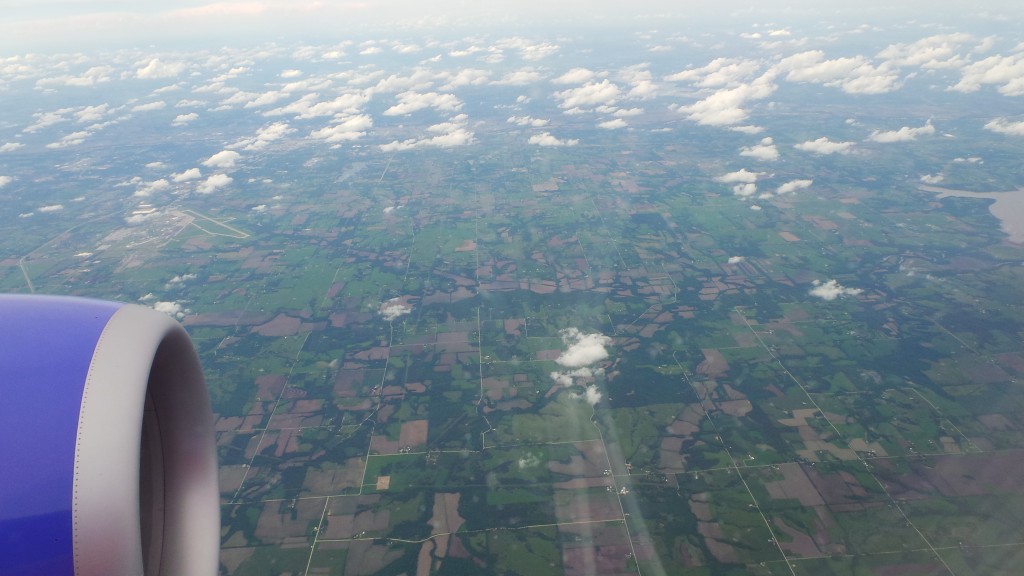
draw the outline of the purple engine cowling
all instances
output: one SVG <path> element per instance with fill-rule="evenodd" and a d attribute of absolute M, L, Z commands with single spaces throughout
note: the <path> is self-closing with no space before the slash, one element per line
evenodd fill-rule
<path fill-rule="evenodd" d="M 49 575 L 214 575 L 218 571 L 220 526 L 216 460 L 210 403 L 198 359 L 184 328 L 166 315 L 140 306 L 76 298 L 0 295 L 0 574 Z"/>

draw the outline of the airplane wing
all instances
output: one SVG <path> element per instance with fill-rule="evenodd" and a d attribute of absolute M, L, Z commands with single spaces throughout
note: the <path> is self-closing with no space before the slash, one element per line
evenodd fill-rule
<path fill-rule="evenodd" d="M 168 316 L 141 306 L 74 298 L 0 295 L 0 574 L 50 575 L 214 575 L 218 569 L 220 520 L 211 408 L 199 362 L 185 330 Z"/>

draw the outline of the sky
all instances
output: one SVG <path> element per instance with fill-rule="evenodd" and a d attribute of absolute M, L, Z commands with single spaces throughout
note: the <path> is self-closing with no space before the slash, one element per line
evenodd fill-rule
<path fill-rule="evenodd" d="M 394 35 L 447 32 L 463 34 L 474 30 L 512 28 L 521 33 L 532 29 L 545 33 L 582 27 L 628 27 L 685 26 L 692 31 L 704 26 L 779 20 L 788 24 L 825 18 L 833 20 L 895 20 L 911 18 L 966 18 L 1005 24 L 1019 21 L 1024 10 L 1018 2 L 1002 0 L 966 4 L 959 0 L 914 1 L 893 3 L 868 0 L 845 4 L 812 0 L 720 1 L 608 0 L 521 0 L 513 2 L 474 0 L 225 0 L 212 2 L 189 0 L 170 3 L 153 0 L 0 0 L 0 57 L 27 53 L 155 46 L 180 48 L 274 41 L 324 41 L 386 33 Z"/>

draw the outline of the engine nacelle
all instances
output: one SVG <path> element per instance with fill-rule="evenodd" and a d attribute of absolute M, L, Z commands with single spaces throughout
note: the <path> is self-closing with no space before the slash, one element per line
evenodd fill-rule
<path fill-rule="evenodd" d="M 219 497 L 210 403 L 197 357 L 184 328 L 166 315 L 140 306 L 74 298 L 0 295 L 0 574 L 63 576 L 169 575 L 204 576 L 217 574 L 219 555 Z"/>

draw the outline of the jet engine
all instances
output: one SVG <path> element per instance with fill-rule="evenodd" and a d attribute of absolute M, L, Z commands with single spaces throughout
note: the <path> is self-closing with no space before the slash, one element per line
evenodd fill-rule
<path fill-rule="evenodd" d="M 220 530 L 216 462 L 210 402 L 196 353 L 183 327 L 166 315 L 142 306 L 76 298 L 0 295 L 0 574 L 61 576 L 172 575 L 204 576 L 217 574 Z"/>

